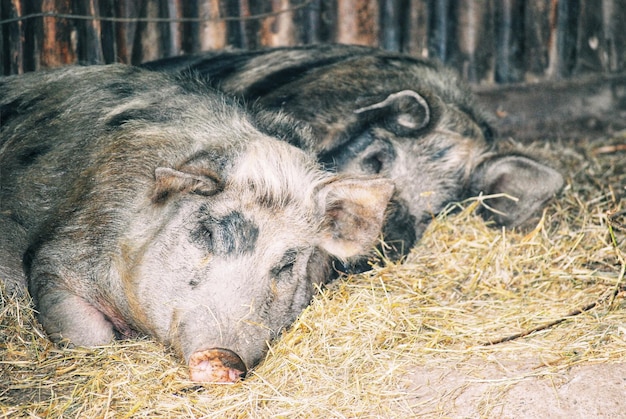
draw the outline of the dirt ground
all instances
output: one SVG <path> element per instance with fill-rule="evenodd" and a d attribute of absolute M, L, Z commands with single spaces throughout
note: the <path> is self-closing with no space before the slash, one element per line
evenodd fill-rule
<path fill-rule="evenodd" d="M 536 367 L 540 360 L 488 360 L 477 359 L 464 364 L 459 370 L 457 365 L 443 363 L 438 365 L 417 368 L 409 377 L 408 386 L 423 405 L 423 415 L 459 418 L 529 418 L 626 418 L 626 363 L 610 364 L 584 364 L 547 374 L 537 372 Z"/>

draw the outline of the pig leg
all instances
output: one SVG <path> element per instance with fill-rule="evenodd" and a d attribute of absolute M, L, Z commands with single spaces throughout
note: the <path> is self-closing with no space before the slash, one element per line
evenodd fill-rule
<path fill-rule="evenodd" d="M 53 342 L 69 341 L 70 345 L 85 346 L 94 346 L 103 345 L 111 342 L 115 336 L 112 323 L 108 321 L 104 314 L 84 299 L 65 290 L 48 290 L 44 292 L 40 292 L 38 296 L 39 320 Z"/>
<path fill-rule="evenodd" d="M 2 226 L 2 234 L 0 234 L 0 282 L 5 282 L 7 293 L 10 295 L 15 294 L 22 295 L 26 287 L 26 278 L 23 270 L 22 261 L 23 254 L 27 246 L 27 233 L 23 227 L 9 216 L 0 215 L 0 226 Z"/>

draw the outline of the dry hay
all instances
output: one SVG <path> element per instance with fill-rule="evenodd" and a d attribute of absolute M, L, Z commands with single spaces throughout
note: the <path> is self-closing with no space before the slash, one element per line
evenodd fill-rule
<path fill-rule="evenodd" d="M 626 311 L 624 279 L 626 184 L 624 144 L 626 135 L 591 142 L 540 146 L 559 160 L 568 183 L 560 198 L 551 203 L 533 229 L 510 231 L 489 228 L 474 212 L 480 200 L 469 201 L 450 209 L 461 208 L 438 217 L 405 263 L 376 268 L 370 273 L 341 279 L 325 289 L 280 340 L 273 342 L 268 358 L 243 382 L 233 385 L 198 385 L 187 380 L 187 368 L 164 347 L 149 340 L 126 341 L 95 349 L 58 349 L 47 341 L 26 299 L 2 297 L 0 345 L 0 414 L 11 417 L 318 417 L 507 416 L 503 400 L 520 384 L 542 386 L 556 394 L 566 380 L 566 373 L 580 366 L 622 366 L 626 358 Z M 510 341 L 488 345 L 510 337 Z M 589 390 L 599 383 L 588 382 Z"/>

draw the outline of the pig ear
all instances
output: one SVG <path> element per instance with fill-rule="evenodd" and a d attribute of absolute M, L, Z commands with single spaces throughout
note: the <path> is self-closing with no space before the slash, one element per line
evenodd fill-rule
<path fill-rule="evenodd" d="M 484 201 L 488 208 L 483 215 L 487 218 L 493 219 L 501 225 L 513 227 L 521 224 L 536 213 L 552 197 L 562 188 L 564 181 L 562 176 L 555 170 L 524 156 L 512 155 L 508 156 L 496 156 L 482 163 L 472 174 L 470 188 L 473 195 L 481 194 L 486 195 L 505 194 L 513 198 L 505 197 L 498 197 Z"/>
<path fill-rule="evenodd" d="M 411 90 L 405 90 L 391 94 L 382 101 L 353 111 L 358 114 L 363 114 L 369 118 L 382 118 L 386 127 L 397 135 L 402 136 L 407 136 L 426 127 L 429 123 L 431 119 L 431 110 L 429 105 L 425 98 L 419 94 Z"/>
<path fill-rule="evenodd" d="M 192 171 L 188 171 L 184 169 L 178 170 L 166 167 L 159 167 L 155 169 L 155 185 L 152 200 L 155 203 L 162 203 L 172 196 L 181 193 L 192 193 L 207 196 L 213 195 L 221 190 L 223 186 L 217 175 L 210 171 L 200 171 L 196 168 Z"/>
<path fill-rule="evenodd" d="M 386 209 L 394 189 L 393 183 L 388 179 L 365 177 L 351 177 L 347 178 L 337 178 L 320 189 L 318 197 L 323 214 L 322 235 L 320 246 L 330 254 L 340 259 L 345 259 L 353 256 L 366 254 L 370 252 L 381 231 L 384 220 Z"/>

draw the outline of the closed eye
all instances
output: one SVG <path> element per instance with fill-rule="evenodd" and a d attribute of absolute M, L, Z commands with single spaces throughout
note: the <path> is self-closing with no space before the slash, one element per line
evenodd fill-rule
<path fill-rule="evenodd" d="M 282 260 L 271 269 L 271 276 L 275 279 L 280 282 L 287 281 L 292 277 L 293 273 L 293 269 L 297 259 L 298 251 L 297 249 L 291 249 L 286 251 L 281 259 Z"/>
<path fill-rule="evenodd" d="M 274 276 L 276 280 L 280 281 L 281 282 L 285 282 L 289 280 L 289 279 L 292 275 L 293 271 L 294 263 L 290 263 L 283 266 L 278 270 Z"/>

